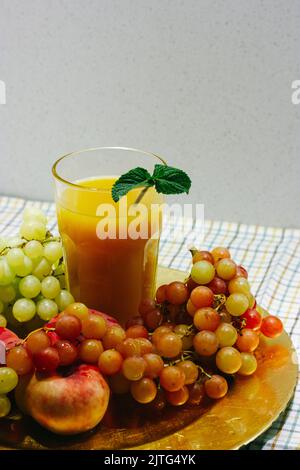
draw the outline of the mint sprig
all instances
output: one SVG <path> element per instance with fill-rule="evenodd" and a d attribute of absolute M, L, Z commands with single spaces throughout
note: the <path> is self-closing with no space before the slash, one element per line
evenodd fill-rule
<path fill-rule="evenodd" d="M 142 194 L 143 195 L 149 187 L 154 187 L 158 193 L 169 194 L 173 194 L 188 193 L 191 186 L 191 180 L 185 172 L 179 169 L 165 165 L 156 164 L 152 176 L 146 169 L 139 167 L 135 168 L 124 174 L 115 182 L 112 188 L 112 197 L 115 202 L 118 202 L 121 197 L 125 195 L 131 190 L 140 187 L 144 187 Z M 136 202 L 140 202 L 140 196 Z"/>

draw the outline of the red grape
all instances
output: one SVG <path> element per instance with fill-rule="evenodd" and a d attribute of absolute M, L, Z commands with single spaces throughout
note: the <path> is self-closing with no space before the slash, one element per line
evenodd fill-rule
<path fill-rule="evenodd" d="M 90 364 L 96 364 L 98 361 L 99 357 L 103 351 L 103 347 L 101 341 L 94 339 L 85 339 L 79 346 L 78 350 L 79 358 L 84 362 Z"/>
<path fill-rule="evenodd" d="M 214 260 L 214 263 L 217 263 L 219 260 L 232 257 L 231 256 L 230 253 L 228 249 L 224 247 L 215 247 L 211 252 L 212 255 Z"/>
<path fill-rule="evenodd" d="M 189 391 L 187 387 L 183 386 L 182 388 L 174 392 L 166 391 L 166 398 L 169 403 L 174 406 L 181 406 L 187 402 L 189 398 Z"/>
<path fill-rule="evenodd" d="M 139 380 L 132 383 L 130 389 L 132 395 L 135 400 L 140 403 L 144 404 L 149 403 L 153 401 L 157 393 L 157 387 L 155 383 L 152 379 L 148 378 L 143 378 Z"/>
<path fill-rule="evenodd" d="M 190 300 L 194 306 L 198 308 L 207 307 L 211 307 L 213 303 L 214 297 L 213 291 L 209 288 L 205 286 L 199 286 L 194 289 L 193 290 L 190 295 Z"/>
<path fill-rule="evenodd" d="M 236 274 L 236 265 L 234 261 L 229 258 L 224 258 L 217 262 L 216 266 L 216 270 L 219 277 L 227 281 L 233 279 Z"/>
<path fill-rule="evenodd" d="M 48 347 L 38 352 L 33 355 L 33 361 L 37 371 L 45 371 L 47 372 L 56 370 L 60 362 L 59 354 L 57 350 L 53 347 Z"/>
<path fill-rule="evenodd" d="M 240 265 L 238 266 L 237 267 L 236 277 L 241 277 L 248 278 L 248 273 L 244 267 Z"/>
<path fill-rule="evenodd" d="M 260 328 L 262 322 L 262 318 L 259 312 L 255 309 L 248 309 L 240 318 L 244 320 L 245 320 L 245 327 L 250 329 L 257 330 Z"/>
<path fill-rule="evenodd" d="M 169 302 L 174 305 L 180 305 L 186 302 L 188 298 L 189 294 L 188 290 L 186 286 L 183 282 L 175 281 L 171 283 L 166 287 L 166 297 Z"/>
<path fill-rule="evenodd" d="M 182 350 L 182 342 L 180 337 L 174 333 L 172 331 L 161 336 L 159 341 L 156 345 L 158 351 L 160 355 L 166 358 L 174 358 L 178 356 Z"/>
<path fill-rule="evenodd" d="M 48 336 L 45 331 L 41 330 L 34 332 L 30 334 L 26 340 L 26 348 L 30 354 L 35 354 L 46 348 L 50 346 L 50 340 Z"/>
<path fill-rule="evenodd" d="M 166 284 L 159 286 L 156 292 L 156 301 L 160 304 L 167 300 L 166 290 L 167 286 Z"/>
<path fill-rule="evenodd" d="M 211 331 L 203 330 L 195 335 L 193 340 L 193 344 L 196 351 L 200 356 L 211 356 L 217 351 L 219 344 L 217 337 L 215 333 Z"/>
<path fill-rule="evenodd" d="M 129 327 L 126 331 L 126 337 L 129 338 L 148 338 L 148 332 L 146 328 L 144 326 L 140 325 L 136 325 Z"/>
<path fill-rule="evenodd" d="M 126 358 L 123 362 L 122 367 L 123 376 L 124 375 L 128 380 L 132 381 L 136 381 L 139 380 L 143 377 L 146 367 L 146 361 L 141 357 L 134 356 Z"/>
<path fill-rule="evenodd" d="M 67 339 L 72 340 L 76 339 L 80 334 L 81 332 L 82 326 L 81 322 L 77 316 L 66 314 L 62 316 L 56 321 L 55 328 L 55 330 L 59 337 L 63 339 Z"/>
<path fill-rule="evenodd" d="M 118 325 L 112 325 L 107 331 L 102 340 L 104 349 L 110 349 L 114 348 L 120 343 L 126 339 L 126 334 L 122 327 Z"/>
<path fill-rule="evenodd" d="M 248 328 L 245 328 L 241 330 L 240 334 L 239 334 L 236 342 L 236 346 L 240 352 L 252 352 L 258 347 L 259 343 L 259 337 L 257 333 L 253 330 Z"/>
<path fill-rule="evenodd" d="M 176 366 L 166 366 L 168 367 L 164 367 L 160 375 L 160 383 L 163 388 L 168 391 L 173 392 L 180 390 L 184 385 L 185 380 L 185 376 L 182 370 Z"/>
<path fill-rule="evenodd" d="M 219 375 L 213 375 L 207 380 L 206 380 L 204 385 L 207 396 L 213 399 L 219 399 L 225 396 L 228 390 L 228 386 L 227 382 L 225 378 Z"/>
<path fill-rule="evenodd" d="M 146 298 L 141 301 L 138 309 L 141 316 L 144 318 L 147 313 L 152 310 L 156 308 L 156 304 L 154 300 L 151 298 Z"/>
<path fill-rule="evenodd" d="M 177 366 L 178 367 L 184 372 L 185 378 L 185 385 L 188 385 L 193 383 L 197 381 L 199 371 L 197 366 L 190 360 L 185 360 L 178 363 Z"/>
<path fill-rule="evenodd" d="M 105 319 L 101 316 L 96 314 L 90 314 L 87 319 L 82 321 L 82 333 L 86 338 L 93 339 L 102 339 L 105 334 L 107 330 L 107 323 Z"/>
<path fill-rule="evenodd" d="M 194 316 L 194 323 L 195 327 L 199 330 L 204 330 L 215 331 L 219 325 L 221 321 L 220 315 L 219 315 L 217 311 L 209 307 L 205 308 L 201 308 L 197 310 Z"/>
<path fill-rule="evenodd" d="M 155 330 L 152 335 L 152 341 L 154 345 L 157 345 L 160 340 L 160 339 L 165 333 L 169 333 L 172 331 L 172 327 L 171 324 L 164 324 L 155 329 Z"/>
<path fill-rule="evenodd" d="M 199 261 L 204 260 L 209 262 L 212 264 L 214 264 L 214 259 L 212 255 L 209 251 L 204 251 L 205 250 L 201 251 L 197 251 L 193 256 L 193 263 L 195 263 Z"/>
<path fill-rule="evenodd" d="M 283 329 L 283 325 L 281 321 L 278 317 L 270 315 L 264 318 L 263 318 L 260 330 L 266 336 L 271 338 L 275 338 L 279 336 L 282 333 Z"/>
<path fill-rule="evenodd" d="M 147 327 L 149 330 L 153 330 L 160 326 L 163 320 L 163 316 L 159 309 L 155 309 L 150 311 L 145 315 L 145 323 Z"/>
<path fill-rule="evenodd" d="M 199 285 L 191 278 L 193 277 L 189 277 L 186 283 L 187 288 L 190 293 L 194 288 L 195 288 Z"/>
<path fill-rule="evenodd" d="M 25 347 L 20 345 L 21 346 L 16 346 L 9 350 L 6 356 L 6 366 L 14 369 L 17 374 L 21 376 L 26 374 L 30 372 L 33 368 L 33 364 L 32 360 Z"/>
<path fill-rule="evenodd" d="M 152 353 L 148 353 L 143 356 L 143 358 L 146 363 L 145 376 L 153 379 L 159 377 L 159 376 L 161 372 L 164 367 L 164 363 L 161 357 L 157 354 Z"/>
<path fill-rule="evenodd" d="M 197 307 L 194 306 L 190 299 L 188 299 L 186 307 L 186 309 L 189 315 L 192 317 L 194 316 L 197 310 Z"/>
<path fill-rule="evenodd" d="M 74 345 L 70 342 L 66 340 L 59 340 L 55 343 L 54 348 L 58 351 L 60 361 L 60 365 L 62 365 L 66 366 L 71 364 L 74 363 L 78 356 L 78 352 L 76 346 Z"/>
<path fill-rule="evenodd" d="M 124 358 L 132 356 L 140 356 L 141 354 L 141 348 L 139 343 L 137 339 L 131 338 L 127 338 L 116 346 L 117 351 L 121 354 Z"/>
<path fill-rule="evenodd" d="M 188 385 L 189 393 L 189 398 L 188 403 L 192 405 L 199 405 L 203 400 L 205 396 L 205 391 L 204 384 L 202 383 L 196 382 L 189 386 Z"/>
<path fill-rule="evenodd" d="M 65 314 L 74 316 L 78 318 L 78 319 L 82 321 L 87 319 L 89 315 L 89 309 L 82 303 L 78 302 L 74 302 L 67 307 L 64 312 Z"/>
<path fill-rule="evenodd" d="M 140 355 L 142 356 L 145 354 L 152 353 L 154 347 L 150 340 L 149 340 L 145 338 L 136 338 L 135 340 L 139 346 L 140 350 Z"/>
<path fill-rule="evenodd" d="M 227 286 L 226 282 L 222 279 L 216 276 L 215 276 L 213 280 L 206 286 L 211 289 L 214 294 L 227 294 Z"/>
<path fill-rule="evenodd" d="M 100 355 L 98 362 L 98 366 L 101 372 L 106 375 L 112 375 L 118 373 L 122 367 L 123 359 L 120 353 L 117 351 L 113 349 L 109 349 L 107 350 L 102 352 Z"/>

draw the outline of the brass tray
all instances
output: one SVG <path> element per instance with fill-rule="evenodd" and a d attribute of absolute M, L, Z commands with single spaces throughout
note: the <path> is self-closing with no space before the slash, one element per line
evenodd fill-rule
<path fill-rule="evenodd" d="M 17 413 L 11 419 L 0 419 L 0 449 L 99 449 L 114 450 L 119 449 L 172 450 L 202 450 L 237 449 L 253 440 L 270 427 L 284 410 L 292 397 L 297 382 L 298 366 L 296 352 L 288 335 L 285 331 L 277 340 L 262 340 L 258 350 L 258 358 L 259 366 L 257 372 L 249 378 L 237 378 L 233 383 L 227 396 L 216 402 L 209 401 L 198 407 L 185 407 L 178 409 L 168 409 L 161 413 L 154 414 L 145 406 L 138 405 L 127 399 L 113 399 L 103 421 L 93 431 L 76 436 L 57 436 L 45 430 L 32 420 Z M 184 272 L 159 267 L 158 284 L 185 278 Z"/>

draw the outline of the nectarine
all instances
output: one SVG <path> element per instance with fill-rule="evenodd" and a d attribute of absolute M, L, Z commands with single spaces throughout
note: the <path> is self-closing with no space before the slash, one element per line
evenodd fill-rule
<path fill-rule="evenodd" d="M 33 417 L 39 424 L 51 431 L 58 434 L 74 434 L 87 431 L 95 427 L 101 420 L 107 408 L 110 394 L 108 385 L 99 371 L 96 367 L 88 365 L 80 365 L 73 370 L 68 376 L 61 376 L 56 373 L 51 375 L 35 372 L 25 385 L 21 384 L 23 393 L 19 393 L 17 386 L 15 395 L 17 403 L 22 409 L 26 408 L 27 413 Z"/>

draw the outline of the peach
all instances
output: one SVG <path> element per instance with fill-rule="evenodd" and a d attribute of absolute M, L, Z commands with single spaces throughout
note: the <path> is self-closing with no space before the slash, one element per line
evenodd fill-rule
<path fill-rule="evenodd" d="M 10 330 L 4 327 L 0 327 L 0 366 L 6 364 L 6 352 L 20 342 L 20 340 L 18 336 Z"/>
<path fill-rule="evenodd" d="M 7 328 L 4 327 L 0 327 L 0 342 L 1 340 L 4 344 L 5 343 L 7 349 L 9 349 L 13 347 L 18 343 L 20 342 L 20 340 L 18 336 L 13 332 Z"/>
<path fill-rule="evenodd" d="M 96 367 L 88 365 L 80 365 L 73 370 L 68 376 L 60 376 L 57 372 L 53 374 L 34 373 L 25 383 L 21 382 L 15 393 L 17 404 L 30 415 L 40 424 L 47 429 L 58 434 L 74 434 L 87 431 L 95 427 L 101 420 L 107 409 L 110 394 L 108 385 L 99 371 Z"/>

